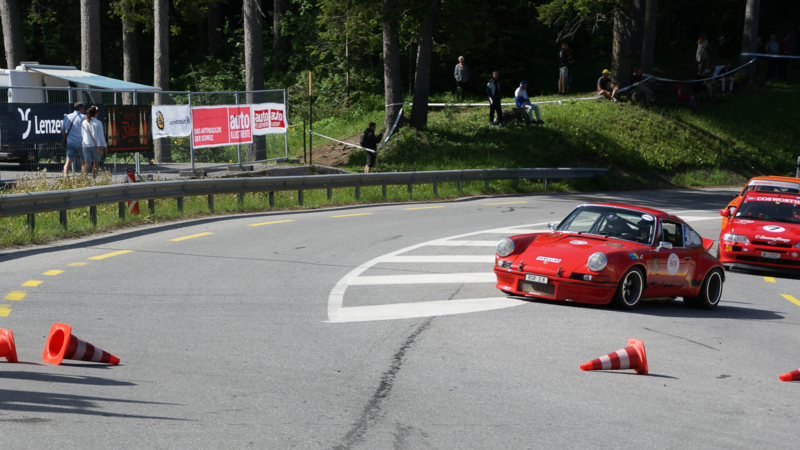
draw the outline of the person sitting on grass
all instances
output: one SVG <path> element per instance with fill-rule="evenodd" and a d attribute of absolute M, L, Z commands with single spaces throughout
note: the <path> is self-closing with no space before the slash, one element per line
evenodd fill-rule
<path fill-rule="evenodd" d="M 515 92 L 515 103 L 518 108 L 523 108 L 527 111 L 528 117 L 528 123 L 533 123 L 542 124 L 545 122 L 540 119 L 540 115 L 538 106 L 531 103 L 528 97 L 527 90 L 527 82 L 523 80 Z M 533 115 L 534 111 L 536 116 L 536 121 L 533 120 Z"/>
<path fill-rule="evenodd" d="M 370 173 L 370 168 L 374 168 L 376 163 L 377 149 L 377 145 L 382 138 L 382 133 L 377 135 L 375 133 L 376 127 L 376 123 L 370 122 L 361 139 L 360 143 L 363 148 L 373 151 L 366 151 L 366 164 L 364 169 L 364 173 Z"/>
<path fill-rule="evenodd" d="M 726 84 L 729 87 L 728 92 L 732 94 L 733 93 L 734 79 L 734 73 L 732 72 L 733 68 L 731 63 L 728 63 L 724 66 L 717 66 L 721 68 L 721 73 L 726 74 L 719 79 L 721 84 L 722 90 L 721 94 L 725 96 Z"/>
<path fill-rule="evenodd" d="M 598 95 L 601 95 L 605 97 L 614 102 L 617 102 L 615 95 L 619 87 L 617 83 L 611 80 L 610 77 L 611 72 L 607 69 L 602 70 L 602 76 L 598 79 L 597 86 Z"/>
<path fill-rule="evenodd" d="M 637 85 L 633 87 L 633 93 L 639 98 L 640 96 L 645 106 L 649 106 L 650 104 L 655 102 L 652 97 L 652 93 L 650 89 L 645 86 L 642 82 L 643 78 L 642 72 L 640 68 L 636 68 L 633 73 L 632 82 Z"/>

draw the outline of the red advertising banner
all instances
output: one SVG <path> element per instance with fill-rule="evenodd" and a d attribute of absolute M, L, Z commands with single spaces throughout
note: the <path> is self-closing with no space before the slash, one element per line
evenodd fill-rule
<path fill-rule="evenodd" d="M 194 148 L 205 148 L 223 146 L 235 144 L 243 144 L 252 143 L 252 137 L 250 113 L 250 105 L 246 106 L 232 106 L 198 107 L 192 108 L 192 118 L 193 126 L 192 131 Z"/>

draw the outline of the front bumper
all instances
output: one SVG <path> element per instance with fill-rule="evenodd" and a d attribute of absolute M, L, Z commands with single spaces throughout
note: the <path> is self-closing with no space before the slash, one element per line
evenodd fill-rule
<path fill-rule="evenodd" d="M 792 257 L 786 249 L 781 249 L 781 258 L 776 259 L 757 256 L 762 251 L 775 251 L 774 249 L 764 248 L 748 248 L 749 252 L 737 251 L 727 251 L 721 248 L 719 260 L 726 268 L 737 270 L 754 270 L 765 271 L 775 273 L 800 273 L 800 256 L 796 257 Z M 740 245 L 733 248 L 740 249 Z M 793 253 L 796 249 L 791 250 Z"/>
<path fill-rule="evenodd" d="M 608 304 L 612 299 L 617 287 L 615 283 L 596 283 L 549 276 L 547 285 L 539 285 L 535 283 L 525 282 L 525 273 L 496 267 L 494 271 L 497 278 L 496 287 L 500 290 L 518 295 L 544 299 L 594 304 Z"/>

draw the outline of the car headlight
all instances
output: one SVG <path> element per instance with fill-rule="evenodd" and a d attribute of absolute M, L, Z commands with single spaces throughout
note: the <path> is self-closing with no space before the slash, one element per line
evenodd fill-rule
<path fill-rule="evenodd" d="M 735 234 L 725 233 L 723 236 L 723 240 L 726 241 L 747 244 L 749 244 L 749 241 L 747 237 L 743 235 L 739 235 Z"/>
<path fill-rule="evenodd" d="M 496 247 L 496 252 L 498 256 L 505 257 L 512 253 L 514 249 L 515 245 L 514 246 L 514 241 L 509 238 L 504 238 L 499 241 Z"/>
<path fill-rule="evenodd" d="M 600 252 L 596 252 L 589 257 L 587 264 L 588 269 L 592 271 L 598 272 L 602 270 L 606 267 L 608 261 L 607 257 L 604 253 Z"/>

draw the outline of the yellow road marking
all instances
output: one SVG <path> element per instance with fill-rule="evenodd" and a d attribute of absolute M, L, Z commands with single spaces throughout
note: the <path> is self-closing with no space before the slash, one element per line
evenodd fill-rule
<path fill-rule="evenodd" d="M 12 291 L 3 299 L 8 300 L 15 301 L 19 301 L 23 299 L 26 295 L 26 291 Z"/>
<path fill-rule="evenodd" d="M 488 206 L 495 205 L 501 205 L 516 204 L 520 204 L 527 203 L 527 201 L 518 201 L 516 202 L 510 202 L 498 203 L 494 203 L 484 204 Z"/>
<path fill-rule="evenodd" d="M 10 305 L 4 305 L 0 304 L 0 317 L 7 317 L 10 313 L 11 312 Z"/>
<path fill-rule="evenodd" d="M 775 283 L 776 281 L 774 277 L 769 277 L 765 276 L 764 279 L 767 282 Z"/>
<path fill-rule="evenodd" d="M 64 272 L 63 270 L 50 270 L 48 271 L 43 273 L 42 275 L 51 276 L 55 276 L 60 274 Z"/>
<path fill-rule="evenodd" d="M 200 233 L 173 239 L 169 240 L 175 242 L 176 242 L 190 239 L 209 235 L 210 235 L 214 234 L 210 232 L 203 232 L 205 233 Z"/>
<path fill-rule="evenodd" d="M 43 281 L 37 280 L 29 280 L 22 284 L 22 286 L 29 287 L 36 287 L 43 283 Z"/>
<path fill-rule="evenodd" d="M 373 213 L 357 213 L 359 214 L 354 214 L 342 215 L 330 216 L 333 218 L 349 217 L 358 216 L 370 215 Z"/>
<path fill-rule="evenodd" d="M 78 267 L 83 266 L 88 264 L 89 263 L 81 262 L 74 262 L 67 265 L 69 267 Z"/>
<path fill-rule="evenodd" d="M 790 295 L 785 294 L 781 294 L 781 296 L 785 298 L 787 300 L 799 306 L 800 306 L 800 300 L 799 300 L 794 297 Z"/>
<path fill-rule="evenodd" d="M 279 221 L 265 222 L 261 223 L 249 224 L 248 226 L 254 227 L 258 226 L 283 223 L 293 222 L 293 220 L 281 220 Z"/>
<path fill-rule="evenodd" d="M 408 208 L 404 209 L 409 211 L 412 210 L 435 209 L 438 208 L 443 208 L 446 206 L 430 206 L 428 207 L 420 207 Z"/>
<path fill-rule="evenodd" d="M 124 254 L 133 252 L 133 250 L 120 250 L 122 251 L 117 251 L 105 254 L 92 257 L 88 258 L 90 260 L 101 260 L 112 257 Z"/>

